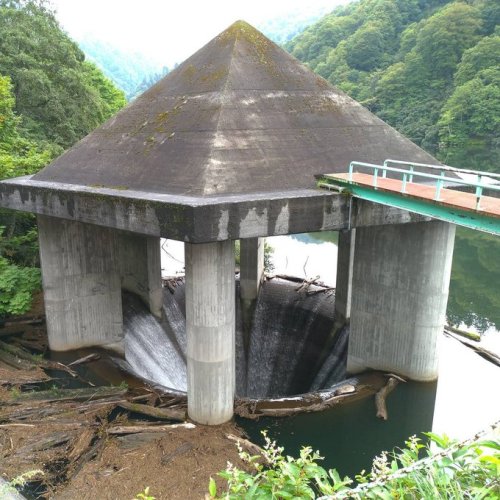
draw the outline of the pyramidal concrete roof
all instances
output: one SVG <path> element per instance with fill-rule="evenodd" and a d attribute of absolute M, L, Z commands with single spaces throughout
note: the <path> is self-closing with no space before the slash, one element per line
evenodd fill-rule
<path fill-rule="evenodd" d="M 278 192 L 315 187 L 314 174 L 346 171 L 350 161 L 382 162 L 388 157 L 424 163 L 436 163 L 433 158 L 345 94 L 314 73 L 247 23 L 238 20 L 115 116 L 83 139 L 32 178 L 36 181 L 199 197 Z"/>

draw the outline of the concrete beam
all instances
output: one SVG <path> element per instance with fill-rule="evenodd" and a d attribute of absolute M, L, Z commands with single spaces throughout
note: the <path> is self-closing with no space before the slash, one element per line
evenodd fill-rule
<path fill-rule="evenodd" d="M 112 344 L 118 342 L 123 338 L 120 275 L 117 254 L 115 231 L 93 225 L 42 216 L 38 216 L 39 242 L 49 346 L 52 350 L 59 351 L 69 350 L 87 346 Z"/>
<path fill-rule="evenodd" d="M 240 240 L 240 295 L 242 300 L 253 301 L 257 298 L 261 283 L 264 271 L 264 238 L 250 238 Z"/>
<path fill-rule="evenodd" d="M 222 242 L 203 244 L 185 244 L 186 281 L 186 320 L 187 342 L 188 398 L 188 413 L 191 419 L 201 424 L 214 425 L 223 423 L 231 419 L 233 415 L 235 384 L 235 288 L 234 265 L 234 243 L 230 240 Z"/>
<path fill-rule="evenodd" d="M 35 181 L 28 176 L 0 182 L 0 206 L 6 208 L 77 221 L 153 236 L 173 239 L 193 243 L 200 243 L 329 230 L 341 230 L 352 227 L 421 221 L 424 217 L 390 207 L 378 206 L 321 189 L 304 189 L 280 192 L 217 196 L 199 198 L 183 195 L 163 194 Z"/>
<path fill-rule="evenodd" d="M 434 221 L 414 224 L 385 226 L 357 229 L 353 270 L 350 332 L 347 370 L 353 374 L 368 368 L 395 372 L 414 380 L 427 381 L 436 379 L 438 374 L 437 340 L 444 327 L 454 243 L 455 226 L 441 221 Z"/>
<path fill-rule="evenodd" d="M 139 235 L 131 233 L 120 232 L 116 232 L 118 240 L 118 251 L 122 289 L 135 293 L 141 297 L 145 304 L 147 304 L 150 310 L 156 317 L 160 318 L 162 314 L 163 298 L 161 275 L 161 269 L 160 238 Z"/>

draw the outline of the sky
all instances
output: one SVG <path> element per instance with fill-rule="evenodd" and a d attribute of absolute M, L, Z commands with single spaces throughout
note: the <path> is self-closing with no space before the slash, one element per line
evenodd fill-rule
<path fill-rule="evenodd" d="M 96 39 L 110 44 L 128 52 L 132 51 L 140 53 L 157 64 L 170 66 L 181 62 L 236 20 L 241 19 L 258 26 L 267 21 L 287 15 L 308 17 L 316 13 L 322 14 L 330 11 L 338 5 L 348 3 L 349 0 L 217 0 L 196 1 L 192 0 L 109 0 L 51 0 L 59 22 L 72 38 L 77 40 L 88 39 Z"/>

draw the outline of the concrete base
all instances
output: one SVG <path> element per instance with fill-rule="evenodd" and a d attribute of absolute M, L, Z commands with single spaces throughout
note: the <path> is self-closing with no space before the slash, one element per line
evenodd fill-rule
<path fill-rule="evenodd" d="M 393 225 L 356 229 L 356 244 L 353 270 L 349 350 L 347 370 L 353 374 L 368 368 L 392 371 L 414 380 L 427 381 L 436 379 L 438 374 L 437 340 L 444 327 L 454 243 L 455 226 L 444 222 L 434 221 L 403 225 Z"/>
<path fill-rule="evenodd" d="M 111 344 L 121 341 L 122 336 L 122 318 L 120 277 L 115 234 L 114 230 L 83 223 L 38 215 L 40 253 L 49 345 L 52 350 L 58 351 L 69 350 L 87 346 Z"/>
<path fill-rule="evenodd" d="M 231 419 L 233 414 L 235 383 L 235 289 L 234 266 L 234 243 L 228 240 L 223 242 L 202 244 L 185 244 L 186 288 L 187 367 L 188 371 L 188 413 L 190 418 L 201 424 L 215 425 L 223 423 Z"/>
<path fill-rule="evenodd" d="M 135 293 L 141 297 L 145 304 L 149 306 L 151 313 L 160 318 L 162 314 L 163 298 L 161 275 L 161 265 L 160 242 L 159 238 L 144 236 L 131 233 L 120 232 L 116 232 L 118 239 L 118 251 L 122 284 L 122 289 Z"/>

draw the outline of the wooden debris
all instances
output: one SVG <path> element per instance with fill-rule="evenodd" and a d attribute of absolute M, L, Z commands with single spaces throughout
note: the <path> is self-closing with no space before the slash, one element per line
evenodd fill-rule
<path fill-rule="evenodd" d="M 41 391 L 26 393 L 22 393 L 10 399 L 9 403 L 13 404 L 20 403 L 27 401 L 42 401 L 46 402 L 51 401 L 66 401 L 93 400 L 113 396 L 122 396 L 127 392 L 128 388 L 103 386 L 102 387 L 70 389 L 56 389 L 45 391 Z"/>
<path fill-rule="evenodd" d="M 145 404 L 141 404 L 126 402 L 119 402 L 118 406 L 127 410 L 133 412 L 152 417 L 162 420 L 172 420 L 181 422 L 185 421 L 186 417 L 186 411 L 181 409 L 165 408 L 157 408 Z"/>
<path fill-rule="evenodd" d="M 99 360 L 102 357 L 98 354 L 96 353 L 92 353 L 88 355 L 76 360 L 72 362 L 67 365 L 68 367 L 75 366 L 95 361 Z"/>
<path fill-rule="evenodd" d="M 244 448 L 253 455 L 257 455 L 265 458 L 265 453 L 263 449 L 254 443 L 246 439 L 236 436 L 232 434 L 225 434 L 226 438 L 237 443 L 239 443 L 242 448 Z"/>
<path fill-rule="evenodd" d="M 500 356 L 493 352 L 488 350 L 474 342 L 468 340 L 464 338 L 461 338 L 455 334 L 449 331 L 445 331 L 445 335 L 455 339 L 468 347 L 472 349 L 489 361 L 500 367 Z"/>
<path fill-rule="evenodd" d="M 388 414 L 386 404 L 386 399 L 389 393 L 393 391 L 400 381 L 400 377 L 391 376 L 390 375 L 386 385 L 377 392 L 375 396 L 375 403 L 377 411 L 376 416 L 384 420 L 388 420 Z"/>
<path fill-rule="evenodd" d="M 111 427 L 106 430 L 107 433 L 113 435 L 129 434 L 133 433 L 152 432 L 160 433 L 180 428 L 187 429 L 193 429 L 197 426 L 191 423 L 179 423 L 181 424 L 163 425 L 145 425 L 137 426 L 139 425 L 119 426 Z"/>
<path fill-rule="evenodd" d="M 473 341 L 480 342 L 481 340 L 481 335 L 478 333 L 470 331 L 459 329 L 455 327 L 449 326 L 445 326 L 444 328 L 445 332 L 455 334 Z"/>

